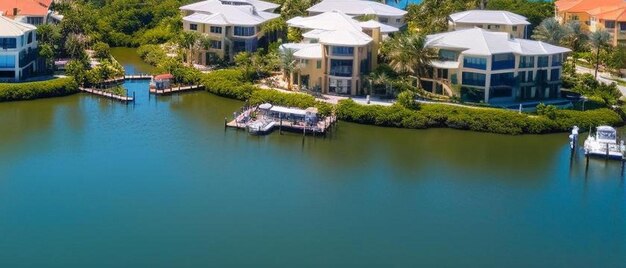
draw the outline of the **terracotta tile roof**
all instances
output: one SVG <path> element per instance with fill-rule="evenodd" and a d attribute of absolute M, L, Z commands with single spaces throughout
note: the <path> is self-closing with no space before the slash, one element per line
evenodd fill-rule
<path fill-rule="evenodd" d="M 620 5 L 626 2 L 623 0 L 559 0 L 554 3 L 560 12 L 586 12 L 599 7 Z"/>
<path fill-rule="evenodd" d="M 44 16 L 48 13 L 49 7 L 53 0 L 0 0 L 0 12 L 3 12 L 5 16 L 10 17 L 14 17 L 13 11 L 16 7 L 18 10 L 18 15 L 23 15 Z"/>
<path fill-rule="evenodd" d="M 604 20 L 625 21 L 626 21 L 626 5 L 621 5 L 621 6 L 607 12 L 602 13 L 595 15 L 594 16 L 599 19 Z"/>

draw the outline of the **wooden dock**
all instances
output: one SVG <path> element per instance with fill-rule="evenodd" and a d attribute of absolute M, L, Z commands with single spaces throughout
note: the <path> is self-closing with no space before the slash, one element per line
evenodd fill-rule
<path fill-rule="evenodd" d="M 133 75 L 126 75 L 125 74 L 124 79 L 129 80 L 150 80 L 154 77 L 152 75 L 148 74 L 135 74 Z"/>
<path fill-rule="evenodd" d="M 280 131 L 286 131 L 300 133 L 304 135 L 324 135 L 337 121 L 336 115 L 326 116 L 323 120 L 318 121 L 316 125 L 308 125 L 303 122 L 284 119 L 282 120 L 265 118 L 266 121 L 272 121 L 275 123 L 273 127 L 269 132 L 276 129 Z M 228 122 L 225 121 L 225 127 L 234 128 L 244 130 L 248 130 L 248 126 L 251 122 L 244 119 L 248 117 L 256 110 L 256 106 L 251 108 L 245 109 L 232 120 Z"/>
<path fill-rule="evenodd" d="M 191 85 L 189 86 L 185 86 L 173 87 L 168 89 L 164 89 L 160 90 L 155 88 L 150 88 L 149 90 L 150 94 L 161 95 L 165 95 L 183 92 L 197 90 L 198 90 L 204 87 L 201 85 Z"/>
<path fill-rule="evenodd" d="M 91 88 L 84 88 L 80 88 L 81 91 L 100 96 L 116 100 L 123 102 L 132 102 L 134 101 L 134 97 L 119 95 L 108 92 L 102 90 Z"/>

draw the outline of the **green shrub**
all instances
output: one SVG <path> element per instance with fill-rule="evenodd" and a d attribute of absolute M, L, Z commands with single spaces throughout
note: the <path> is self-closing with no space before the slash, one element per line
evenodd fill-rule
<path fill-rule="evenodd" d="M 79 91 L 77 83 L 71 78 L 59 78 L 54 80 L 36 82 L 16 83 L 0 83 L 0 102 L 6 101 L 27 100 L 39 98 L 62 96 L 73 94 Z"/>
<path fill-rule="evenodd" d="M 570 110 L 553 110 L 554 119 L 544 116 L 531 116 L 507 110 L 478 108 L 474 108 L 437 104 L 422 104 L 420 110 L 412 110 L 399 105 L 386 106 L 372 105 L 360 105 L 351 100 L 341 100 L 336 108 L 338 119 L 352 122 L 382 126 L 419 129 L 433 127 L 447 127 L 456 129 L 505 134 L 537 134 L 569 131 L 573 125 L 586 128 L 601 125 L 619 125 L 624 123 L 618 114 L 608 109 L 601 109 L 583 112 Z"/>
<path fill-rule="evenodd" d="M 143 45 L 138 48 L 137 51 L 138 54 L 143 61 L 153 66 L 157 66 L 160 62 L 164 61 L 167 57 L 165 50 L 160 46 L 158 45 L 153 45 L 149 44 L 151 45 Z"/>
<path fill-rule="evenodd" d="M 241 100 L 245 100 L 249 99 L 254 91 L 259 90 L 252 83 L 245 80 L 244 74 L 241 70 L 235 69 L 224 69 L 222 70 L 217 70 L 209 73 L 203 76 L 201 83 L 207 91 L 220 96 Z"/>
<path fill-rule="evenodd" d="M 101 59 L 106 59 L 110 58 L 111 54 L 110 53 L 110 49 L 109 45 L 103 42 L 97 42 L 93 47 L 95 57 Z"/>

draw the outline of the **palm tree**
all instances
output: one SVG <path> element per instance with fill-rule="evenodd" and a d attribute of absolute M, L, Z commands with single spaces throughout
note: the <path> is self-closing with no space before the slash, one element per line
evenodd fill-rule
<path fill-rule="evenodd" d="M 432 59 L 436 56 L 435 50 L 426 46 L 426 38 L 421 35 L 404 34 L 395 36 L 383 45 L 383 53 L 389 61 L 389 66 L 395 71 L 401 74 L 409 74 L 415 76 L 419 80 L 420 78 L 428 73 L 428 69 Z"/>
<path fill-rule="evenodd" d="M 291 90 L 292 86 L 292 81 L 291 77 L 292 75 L 298 68 L 297 60 L 294 55 L 295 51 L 296 50 L 289 48 L 287 48 L 282 51 L 281 56 L 281 67 L 286 78 L 288 83 L 288 89 Z"/>
<path fill-rule="evenodd" d="M 584 51 L 587 46 L 589 40 L 589 36 L 583 30 L 579 21 L 571 21 L 566 24 L 564 28 L 565 32 L 565 35 L 561 41 L 561 44 L 571 49 L 575 53 L 572 53 L 574 71 L 576 67 L 577 58 L 578 54 L 577 52 Z"/>
<path fill-rule="evenodd" d="M 536 40 L 545 42 L 551 44 L 555 45 L 559 45 L 562 39 L 566 34 L 563 28 L 555 18 L 548 18 L 543 20 L 539 26 L 535 28 L 531 37 Z"/>
<path fill-rule="evenodd" d="M 598 30 L 596 31 L 591 33 L 589 36 L 590 43 L 592 47 L 596 49 L 596 57 L 595 72 L 594 77 L 598 78 L 597 77 L 599 67 L 600 59 L 599 61 L 600 51 L 603 49 L 607 47 L 611 37 L 610 36 L 609 32 L 605 30 Z"/>
<path fill-rule="evenodd" d="M 193 54 L 194 48 L 197 44 L 198 39 L 200 38 L 200 34 L 198 32 L 192 31 L 183 31 L 178 41 L 181 48 L 182 48 L 186 51 L 187 59 L 189 66 L 193 66 Z"/>

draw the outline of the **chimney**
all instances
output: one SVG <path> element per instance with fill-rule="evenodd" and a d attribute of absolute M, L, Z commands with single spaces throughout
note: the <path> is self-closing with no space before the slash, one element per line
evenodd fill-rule
<path fill-rule="evenodd" d="M 17 16 L 18 12 L 18 8 L 13 8 L 13 16 Z"/>

